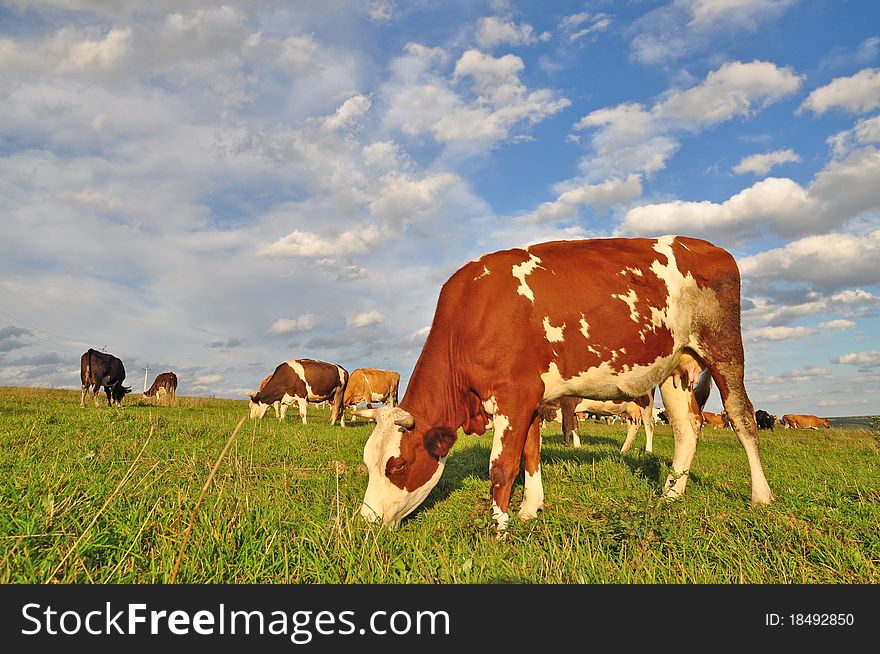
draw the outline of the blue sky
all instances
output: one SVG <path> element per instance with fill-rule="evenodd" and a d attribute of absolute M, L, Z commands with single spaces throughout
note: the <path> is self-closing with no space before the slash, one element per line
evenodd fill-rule
<path fill-rule="evenodd" d="M 870 0 L 651 0 L 566 2 L 454 1 L 189 2 L 116 0 L 0 1 L 0 385 L 78 388 L 78 357 L 88 347 L 104 348 L 122 358 L 135 391 L 165 369 L 178 372 L 181 394 L 241 398 L 282 360 L 311 357 L 353 368 L 371 365 L 399 370 L 404 387 L 423 343 L 441 285 L 459 265 L 483 253 L 553 239 L 680 233 L 709 239 L 735 254 L 743 274 L 743 318 L 748 390 L 757 409 L 833 416 L 878 414 L 880 355 L 880 5 Z M 721 410 L 716 391 L 706 409 Z"/>

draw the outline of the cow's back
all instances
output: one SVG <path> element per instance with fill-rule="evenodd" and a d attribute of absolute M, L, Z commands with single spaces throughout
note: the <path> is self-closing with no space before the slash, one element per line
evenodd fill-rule
<path fill-rule="evenodd" d="M 715 292 L 723 288 L 739 306 L 739 273 L 731 254 L 705 241 L 672 236 L 658 239 L 596 239 L 581 241 L 556 241 L 488 254 L 461 267 L 442 288 L 434 320 L 420 358 L 447 358 L 463 377 L 463 384 L 479 388 L 506 379 L 543 379 L 546 389 L 543 400 L 583 391 L 567 382 L 581 376 L 595 398 L 619 400 L 643 394 L 644 388 L 657 386 L 664 371 L 656 370 L 650 380 L 634 378 L 656 365 L 659 353 L 671 357 L 694 337 L 694 314 L 699 312 L 706 329 L 739 330 L 738 310 L 732 325 L 710 325 L 715 317 L 709 314 L 720 305 Z M 410 389 L 428 382 L 411 378 Z M 590 369 L 597 372 L 591 378 L 581 375 Z M 511 352 L 524 354 L 513 358 Z"/>

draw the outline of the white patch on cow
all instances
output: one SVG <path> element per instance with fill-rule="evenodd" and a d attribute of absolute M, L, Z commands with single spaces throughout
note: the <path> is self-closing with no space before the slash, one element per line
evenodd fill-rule
<path fill-rule="evenodd" d="M 581 313 L 580 326 L 580 331 L 584 337 L 584 338 L 589 340 L 589 324 Z"/>
<path fill-rule="evenodd" d="M 345 372 L 342 367 L 336 365 L 340 384 L 340 388 L 344 388 L 346 384 Z"/>
<path fill-rule="evenodd" d="M 500 413 L 496 413 L 493 418 L 493 440 L 492 449 L 490 453 L 489 466 L 490 472 L 495 461 L 501 454 L 503 447 L 502 438 L 505 432 L 509 427 L 509 421 L 508 417 Z"/>
<path fill-rule="evenodd" d="M 492 509 L 492 516 L 496 523 L 496 530 L 503 533 L 507 528 L 509 523 L 509 514 L 501 511 L 497 505 L 493 500 Z"/>
<path fill-rule="evenodd" d="M 488 268 L 487 268 L 484 264 L 482 273 L 474 278 L 474 282 L 475 281 L 483 277 L 490 275 L 491 273 Z"/>
<path fill-rule="evenodd" d="M 517 289 L 517 293 L 524 296 L 534 303 L 535 298 L 532 291 L 526 282 L 526 278 L 538 265 L 542 260 L 530 253 L 529 260 L 512 267 L 512 275 L 521 281 Z"/>
<path fill-rule="evenodd" d="M 564 340 L 563 331 L 566 326 L 564 322 L 561 327 L 555 327 L 551 325 L 549 316 L 544 316 L 543 323 L 546 337 L 549 342 L 563 342 Z"/>
<path fill-rule="evenodd" d="M 520 519 L 525 520 L 536 518 L 539 510 L 543 509 L 544 495 L 541 473 L 541 465 L 539 464 L 534 474 L 525 472 L 523 501 L 520 508 L 519 515 Z"/>
<path fill-rule="evenodd" d="M 678 357 L 671 355 L 664 357 L 659 355 L 653 363 L 647 366 L 626 366 L 622 372 L 612 368 L 609 361 L 604 361 L 599 365 L 578 373 L 570 378 L 564 378 L 555 362 L 550 363 L 547 371 L 541 375 L 545 387 L 543 400 L 553 400 L 564 395 L 587 396 L 599 400 L 626 400 L 643 395 L 648 392 L 668 377 Z"/>
<path fill-rule="evenodd" d="M 581 443 L 578 431 L 574 429 L 571 433 L 573 448 L 581 448 Z"/>
<path fill-rule="evenodd" d="M 673 331 L 687 329 L 688 321 L 688 316 L 680 310 L 681 302 L 674 301 L 681 297 L 683 289 L 687 282 L 694 284 L 693 278 L 689 273 L 686 278 L 678 269 L 672 249 L 675 236 L 667 235 L 657 239 L 653 249 L 666 257 L 668 263 L 662 264 L 656 259 L 652 262 L 650 269 L 659 279 L 665 283 L 667 290 L 667 305 L 659 312 L 660 316 L 655 316 L 653 308 L 651 324 L 654 325 L 658 321 Z"/>
<path fill-rule="evenodd" d="M 611 297 L 619 299 L 626 303 L 630 310 L 630 319 L 638 323 L 639 314 L 636 310 L 635 306 L 638 299 L 636 292 L 631 288 L 626 295 L 616 294 L 612 294 Z"/>
<path fill-rule="evenodd" d="M 624 276 L 628 273 L 640 277 L 644 275 L 641 270 L 637 268 L 630 267 L 626 267 L 617 274 Z"/>
<path fill-rule="evenodd" d="M 303 366 L 297 360 L 291 360 L 286 362 L 302 380 L 306 389 L 306 400 L 317 400 L 321 399 L 319 396 L 315 395 L 307 379 Z"/>

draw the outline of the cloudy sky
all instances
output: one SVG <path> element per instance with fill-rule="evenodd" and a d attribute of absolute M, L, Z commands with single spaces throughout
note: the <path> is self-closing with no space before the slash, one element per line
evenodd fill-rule
<path fill-rule="evenodd" d="M 835 416 L 877 414 L 880 362 L 880 4 L 873 0 L 585 0 L 580 2 L 495 0 L 232 0 L 224 4 L 199 0 L 0 0 L 0 385 L 78 388 L 79 355 L 91 346 L 122 357 L 135 392 L 165 369 L 178 372 L 181 395 L 242 398 L 283 359 L 312 357 L 354 368 L 372 366 L 400 370 L 405 386 L 431 321 L 440 285 L 463 263 L 486 252 L 552 239 L 678 233 L 706 238 L 734 253 L 743 273 L 743 310 L 748 390 L 757 409 Z M 716 390 L 706 408 L 721 410 Z"/>

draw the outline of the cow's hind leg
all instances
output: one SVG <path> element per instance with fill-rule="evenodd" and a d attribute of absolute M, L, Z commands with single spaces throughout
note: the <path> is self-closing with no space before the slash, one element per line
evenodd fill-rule
<path fill-rule="evenodd" d="M 639 429 L 639 423 L 634 420 L 627 420 L 627 436 L 620 450 L 621 453 L 625 453 L 631 448 Z"/>
<path fill-rule="evenodd" d="M 707 361 L 724 406 L 739 441 L 746 452 L 751 478 L 751 500 L 753 504 L 762 505 L 769 504 L 773 499 L 771 491 L 765 476 L 759 454 L 759 439 L 753 406 L 745 391 L 742 367 L 721 363 L 716 365 Z"/>
<path fill-rule="evenodd" d="M 520 520 L 527 520 L 537 517 L 537 512 L 543 509 L 544 493 L 542 482 L 540 457 L 541 443 L 540 417 L 536 414 L 528 430 L 522 458 L 524 473 L 524 489 L 523 500 L 519 512 Z"/>
<path fill-rule="evenodd" d="M 702 419 L 690 388 L 687 384 L 679 383 L 671 376 L 660 385 L 660 390 L 666 412 L 673 429 L 674 447 L 672 470 L 665 482 L 663 496 L 667 499 L 676 499 L 684 493 L 691 465 L 694 457 L 702 423 Z"/>
<path fill-rule="evenodd" d="M 564 396 L 559 399 L 560 405 L 560 411 L 562 418 L 562 428 L 564 439 L 564 443 L 567 447 L 572 443 L 574 448 L 579 448 L 581 444 L 578 431 L 579 425 L 575 410 L 580 398 L 569 396 Z"/>

